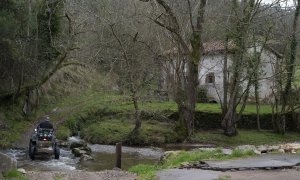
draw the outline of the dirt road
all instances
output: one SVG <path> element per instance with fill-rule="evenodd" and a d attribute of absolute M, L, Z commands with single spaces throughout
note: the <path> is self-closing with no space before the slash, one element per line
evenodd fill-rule
<path fill-rule="evenodd" d="M 26 175 L 29 179 L 30 180 L 133 180 L 137 179 L 137 176 L 128 172 L 115 170 L 109 170 L 97 172 L 91 172 L 75 170 L 76 171 L 61 172 L 57 171 L 37 172 L 27 172 Z"/>

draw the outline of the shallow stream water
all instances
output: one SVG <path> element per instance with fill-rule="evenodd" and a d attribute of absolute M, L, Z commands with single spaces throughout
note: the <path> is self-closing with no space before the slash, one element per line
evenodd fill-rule
<path fill-rule="evenodd" d="M 115 166 L 116 157 L 115 156 L 115 146 L 107 145 L 100 145 L 97 144 L 93 145 L 89 145 L 92 150 L 92 157 L 95 159 L 91 161 L 81 161 L 72 154 L 70 149 L 66 148 L 61 148 L 60 159 L 56 160 L 53 156 L 47 154 L 41 155 L 36 156 L 36 160 L 32 160 L 29 158 L 27 150 L 23 149 L 10 149 L 1 152 L 17 160 L 18 164 L 18 168 L 23 168 L 28 171 L 28 170 L 43 171 L 67 171 L 71 170 L 80 169 L 90 171 L 96 171 L 109 169 L 113 169 Z M 130 147 L 122 146 L 122 169 L 126 170 L 130 167 L 139 164 L 154 164 L 158 162 L 160 157 L 163 155 L 163 150 L 159 148 L 150 148 Z M 76 137 L 72 137 L 71 140 L 76 140 Z"/>

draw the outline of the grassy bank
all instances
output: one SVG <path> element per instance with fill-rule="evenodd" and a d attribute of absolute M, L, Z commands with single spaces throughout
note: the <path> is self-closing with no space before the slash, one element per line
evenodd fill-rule
<path fill-rule="evenodd" d="M 128 96 L 117 94 L 111 91 L 97 90 L 92 88 L 81 92 L 74 93 L 68 96 L 48 96 L 42 99 L 38 109 L 30 116 L 25 118 L 21 112 L 21 107 L 14 108 L 14 110 L 0 109 L 0 120 L 6 124 L 5 129 L 0 129 L 0 147 L 8 147 L 13 142 L 40 117 L 46 114 L 50 114 L 52 122 L 58 124 L 57 135 L 58 139 L 65 139 L 79 130 L 83 138 L 93 143 L 113 144 L 120 141 L 126 142 L 129 134 L 134 126 L 134 121 L 133 114 L 134 108 Z M 175 128 L 176 124 L 175 120 L 169 118 L 177 109 L 176 103 L 172 102 L 146 101 L 140 101 L 140 105 L 142 121 L 142 126 L 140 136 L 131 144 L 142 145 L 158 145 L 166 143 L 173 143 L 183 140 L 177 134 Z M 239 135 L 233 138 L 225 137 L 221 131 L 215 130 L 213 131 L 196 131 L 195 135 L 191 138 L 192 142 L 199 143 L 233 146 L 239 144 L 266 144 L 284 141 L 296 141 L 298 138 L 296 133 L 289 133 L 283 136 L 264 131 L 260 132 L 248 130 L 241 130 Z M 197 111 L 212 113 L 221 113 L 220 104 L 197 104 Z M 245 114 L 255 114 L 255 105 L 248 105 L 245 110 Z M 261 110 L 262 114 L 267 114 L 271 112 L 271 108 L 267 105 L 262 105 Z"/>
<path fill-rule="evenodd" d="M 176 168 L 180 167 L 181 163 L 186 162 L 191 162 L 205 160 L 222 160 L 238 158 L 243 157 L 253 156 L 254 152 L 253 151 L 249 151 L 243 152 L 239 150 L 234 150 L 232 154 L 230 155 L 224 155 L 221 150 L 222 149 L 216 149 L 218 150 L 210 151 L 192 151 L 190 152 L 182 151 L 178 153 L 174 153 L 169 155 L 162 163 L 155 165 L 145 165 L 143 164 L 131 167 L 129 170 L 131 172 L 136 173 L 139 175 L 140 179 L 154 179 L 157 172 L 161 170 L 166 169 Z"/>
<path fill-rule="evenodd" d="M 55 106 L 55 103 L 58 101 L 59 97 L 55 98 L 53 97 L 45 98 L 40 100 L 39 108 L 32 111 L 30 115 L 26 116 L 23 114 L 22 110 L 23 106 L 23 102 L 17 102 L 16 104 L 8 103 L 1 104 L 0 109 L 0 149 L 3 149 L 11 147 L 13 143 L 20 139 L 32 126 L 38 119 L 42 117 L 46 114 L 49 114 Z"/>
<path fill-rule="evenodd" d="M 64 129 L 60 132 L 67 132 L 66 128 L 71 130 L 74 133 L 80 129 L 82 137 L 92 143 L 111 144 L 118 142 L 126 142 L 129 134 L 134 126 L 133 111 L 134 109 L 129 97 L 116 94 L 109 92 L 86 91 L 86 92 L 72 98 L 67 98 L 58 104 L 56 108 L 64 110 L 57 113 L 52 117 L 56 120 L 63 119 L 67 121 L 59 128 Z M 166 143 L 172 143 L 180 141 L 181 139 L 176 133 L 175 129 L 176 122 L 167 118 L 173 113 L 176 112 L 176 104 L 173 102 L 140 102 L 140 106 L 142 111 L 142 126 L 139 138 L 131 144 L 140 145 L 158 145 Z M 266 134 L 265 132 L 259 133 L 255 131 L 241 131 L 241 133 L 238 137 L 238 141 L 227 139 L 228 145 L 243 144 L 248 144 L 250 139 L 254 138 L 259 144 L 265 144 L 269 142 L 268 138 L 260 138 L 260 136 L 265 137 L 270 137 L 274 134 L 270 132 Z M 192 142 L 197 143 L 212 143 L 217 145 L 224 144 L 224 138 L 229 138 L 222 135 L 221 131 L 206 131 L 202 132 L 197 132 L 192 138 Z M 197 111 L 215 112 L 213 113 L 222 112 L 218 104 L 197 104 Z M 244 113 L 255 113 L 255 106 L 250 104 Z M 270 111 L 269 106 L 262 106 L 262 112 L 267 113 Z M 296 134 L 292 134 L 290 138 L 288 134 L 288 141 L 296 139 Z M 62 133 L 59 137 L 65 138 L 67 135 Z M 276 138 L 275 142 L 279 140 L 284 140 L 284 137 L 280 138 Z"/>
<path fill-rule="evenodd" d="M 30 120 L 26 118 L 23 117 L 23 116 L 17 108 L 12 109 L 11 107 L 0 107 L 0 149 L 9 147 L 13 143 L 19 138 L 20 138 L 20 134 L 26 130 L 26 129 L 30 124 Z"/>
<path fill-rule="evenodd" d="M 27 180 L 29 179 L 20 172 L 15 169 L 14 169 L 12 170 L 11 170 L 7 172 L 6 171 L 3 175 L 3 178 L 6 180 Z M 0 174 L 0 178 L 1 180 L 1 176 Z"/>
<path fill-rule="evenodd" d="M 215 130 L 213 131 L 201 131 L 197 132 L 192 136 L 191 141 L 192 142 L 196 143 L 213 144 L 224 147 L 225 146 L 230 146 L 234 147 L 235 146 L 247 144 L 251 145 L 278 144 L 282 143 L 299 141 L 300 137 L 300 134 L 298 133 L 293 132 L 289 132 L 284 135 L 278 134 L 276 134 L 271 131 L 267 131 L 245 130 L 238 130 L 239 134 L 237 136 L 233 137 L 228 137 L 223 135 L 223 131 L 221 130 Z"/>

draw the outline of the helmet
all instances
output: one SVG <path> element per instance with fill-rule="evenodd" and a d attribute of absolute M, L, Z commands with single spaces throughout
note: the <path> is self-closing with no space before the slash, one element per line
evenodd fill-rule
<path fill-rule="evenodd" d="M 46 118 L 46 121 L 50 121 L 50 117 L 48 115 Z"/>

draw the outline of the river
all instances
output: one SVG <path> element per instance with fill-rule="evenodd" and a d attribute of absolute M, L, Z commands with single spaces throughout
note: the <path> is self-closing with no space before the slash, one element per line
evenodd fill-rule
<path fill-rule="evenodd" d="M 92 157 L 95 159 L 91 161 L 80 161 L 79 158 L 74 157 L 69 148 L 61 148 L 60 159 L 57 160 L 50 156 L 46 154 L 41 156 L 37 156 L 35 160 L 30 160 L 26 149 L 12 149 L 1 151 L 5 154 L 17 160 L 18 164 L 18 168 L 23 168 L 28 171 L 68 171 L 77 169 L 79 170 L 96 171 L 113 169 L 115 165 L 115 146 L 109 145 L 104 145 L 94 144 L 92 145 L 88 145 L 92 150 Z M 122 169 L 126 170 L 130 167 L 139 164 L 153 164 L 157 163 L 164 152 L 162 148 L 152 148 L 130 147 L 122 146 Z"/>

